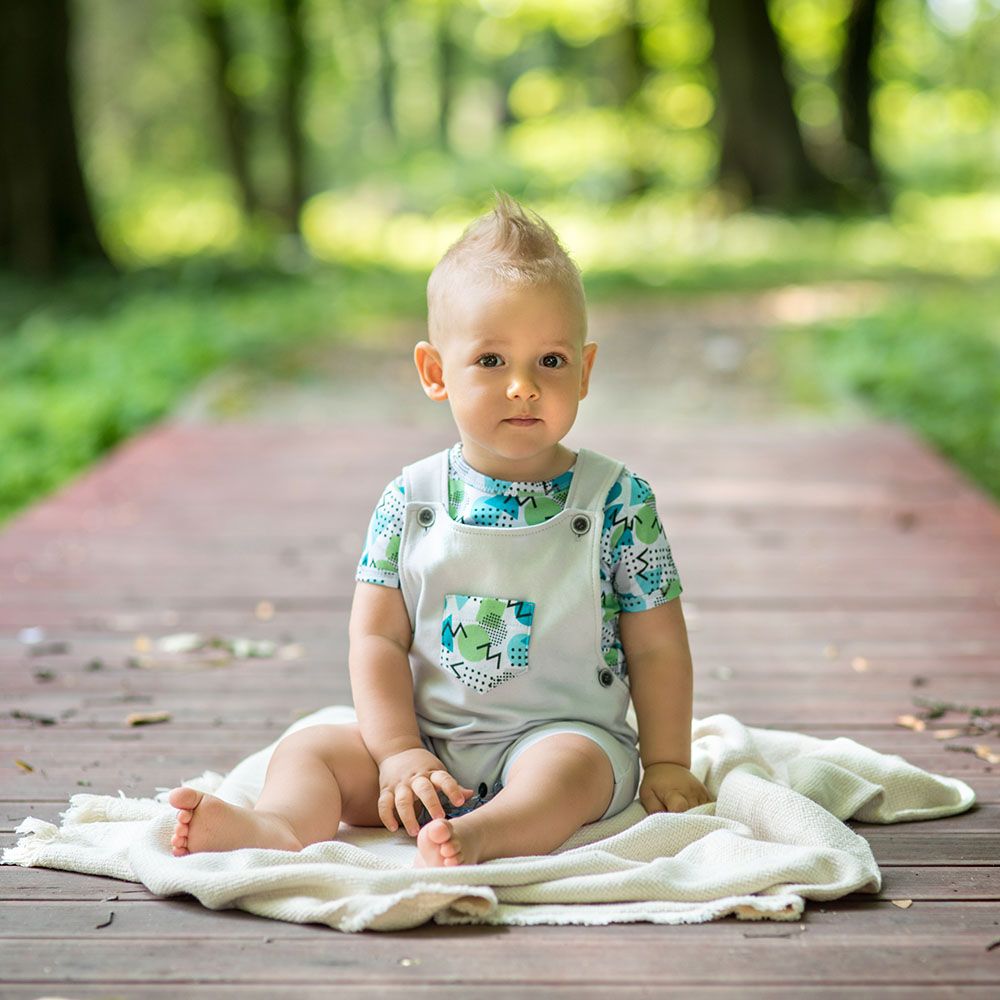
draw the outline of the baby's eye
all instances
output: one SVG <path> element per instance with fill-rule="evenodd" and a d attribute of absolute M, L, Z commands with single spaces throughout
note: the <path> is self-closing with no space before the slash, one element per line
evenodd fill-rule
<path fill-rule="evenodd" d="M 542 359 L 544 367 L 555 368 L 560 368 L 565 366 L 568 362 L 566 358 L 562 355 L 553 353 L 547 355 Z M 557 362 L 561 362 L 561 364 L 551 365 L 546 363 L 550 359 L 556 359 Z"/>
<path fill-rule="evenodd" d="M 495 354 L 487 354 L 482 356 L 477 360 L 477 364 L 481 364 L 485 367 L 489 368 L 498 367 L 494 364 L 484 364 L 482 363 L 490 359 L 495 359 L 499 360 L 499 356 Z"/>

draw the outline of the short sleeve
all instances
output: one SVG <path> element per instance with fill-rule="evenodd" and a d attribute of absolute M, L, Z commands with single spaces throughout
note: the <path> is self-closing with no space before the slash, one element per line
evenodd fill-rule
<path fill-rule="evenodd" d="M 665 532 L 657 512 L 655 495 L 648 482 L 625 469 L 609 495 L 605 511 L 606 522 L 610 522 L 611 531 L 609 540 L 611 577 L 621 612 L 637 612 L 647 610 L 670 601 L 680 595 L 682 587 Z"/>
<path fill-rule="evenodd" d="M 355 581 L 364 582 L 399 588 L 398 564 L 400 541 L 404 521 L 405 507 L 403 478 L 401 474 L 385 488 L 370 520 L 363 552 L 356 571 Z"/>

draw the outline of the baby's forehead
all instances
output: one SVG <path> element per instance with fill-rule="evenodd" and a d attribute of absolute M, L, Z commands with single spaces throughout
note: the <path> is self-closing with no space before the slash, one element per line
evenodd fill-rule
<path fill-rule="evenodd" d="M 527 337 L 533 347 L 571 352 L 581 350 L 586 339 L 587 327 L 586 314 L 582 303 L 575 299 L 569 290 L 550 286 L 525 285 L 492 289 L 485 293 L 469 289 L 446 315 L 439 315 L 434 338 L 435 346 L 461 350 L 500 349 L 517 345 L 522 347 Z M 508 324 L 507 308 L 516 304 L 527 305 L 527 313 L 512 309 L 512 314 L 521 317 Z M 541 313 L 533 311 L 533 303 L 544 301 Z"/>

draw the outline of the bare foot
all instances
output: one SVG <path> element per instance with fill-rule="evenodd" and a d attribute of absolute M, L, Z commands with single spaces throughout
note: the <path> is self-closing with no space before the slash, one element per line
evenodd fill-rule
<path fill-rule="evenodd" d="M 247 847 L 270 848 L 289 851 L 300 851 L 303 847 L 287 822 L 276 814 L 259 812 L 230 804 L 212 795 L 187 787 L 172 789 L 168 797 L 170 804 L 179 811 L 171 842 L 173 855 L 177 857 L 203 851 L 224 851 Z"/>
<path fill-rule="evenodd" d="M 459 830 L 457 820 L 435 819 L 420 829 L 417 840 L 419 854 L 413 867 L 431 867 L 452 866 L 477 863 L 480 855 L 479 837 L 473 835 L 467 830 Z"/>

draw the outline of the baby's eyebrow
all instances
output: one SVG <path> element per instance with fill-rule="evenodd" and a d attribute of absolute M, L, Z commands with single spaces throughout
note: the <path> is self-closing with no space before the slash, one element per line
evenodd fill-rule
<path fill-rule="evenodd" d="M 505 342 L 493 339 L 480 342 L 475 342 L 470 346 L 470 350 L 505 349 L 507 345 Z M 544 350 L 559 349 L 565 351 L 573 351 L 576 347 L 569 342 L 559 341 L 552 341 L 538 346 L 537 350 Z"/>

